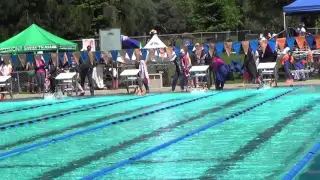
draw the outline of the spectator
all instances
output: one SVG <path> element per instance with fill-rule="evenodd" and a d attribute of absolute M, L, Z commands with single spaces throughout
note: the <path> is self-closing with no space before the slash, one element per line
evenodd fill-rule
<path fill-rule="evenodd" d="M 12 72 L 13 69 L 10 61 L 8 60 L 9 61 L 4 61 L 4 60 L 1 56 L 0 65 L 0 76 L 10 76 Z M 1 94 L 0 99 L 1 100 L 5 99 L 5 94 Z M 3 86 L 0 90 L 0 91 L 4 91 Z"/>
<path fill-rule="evenodd" d="M 203 49 L 203 47 L 198 43 L 195 44 L 195 49 L 192 54 L 191 57 L 191 62 L 192 66 L 196 66 L 205 65 L 205 62 L 206 54 Z M 198 78 L 196 77 L 194 77 L 193 80 L 194 87 L 198 87 Z"/>
<path fill-rule="evenodd" d="M 188 63 L 187 55 L 183 49 L 181 49 L 180 52 L 180 57 L 175 56 L 175 58 L 172 58 L 174 65 L 175 63 L 176 69 L 175 73 L 173 77 L 172 87 L 172 91 L 174 92 L 177 84 L 178 79 L 180 79 L 181 92 L 185 91 L 186 89 L 185 88 L 187 84 L 187 76 L 186 76 L 188 73 L 187 66 L 188 66 L 187 62 Z"/>
<path fill-rule="evenodd" d="M 55 93 L 56 83 L 55 84 L 55 79 L 57 75 L 57 69 L 56 60 L 54 60 L 50 59 L 48 65 L 48 78 L 50 82 L 50 91 L 51 93 Z"/>
<path fill-rule="evenodd" d="M 70 72 L 76 72 L 76 82 L 75 82 L 77 87 L 80 91 L 80 96 L 82 96 L 86 93 L 85 92 L 82 87 L 79 83 L 78 81 L 79 79 L 79 71 L 80 73 L 79 63 L 75 60 L 77 59 L 72 56 L 71 59 L 72 64 L 71 65 Z"/>
<path fill-rule="evenodd" d="M 35 69 L 36 73 L 37 84 L 38 88 L 38 93 L 40 89 L 40 92 L 44 92 L 45 86 L 45 80 L 46 74 L 45 76 L 46 72 L 45 74 L 46 71 L 45 62 L 42 58 L 41 56 L 42 52 L 38 52 L 36 56 L 35 57 L 36 65 Z"/>
<path fill-rule="evenodd" d="M 292 55 L 292 51 L 287 46 L 283 52 L 283 54 L 286 54 L 282 57 L 281 62 L 281 64 L 284 66 L 285 74 L 287 80 L 286 81 L 287 83 L 291 83 L 293 82 L 293 78 L 291 72 L 291 63 L 295 62 L 294 61 L 294 59 Z"/>
<path fill-rule="evenodd" d="M 27 62 L 26 66 L 26 70 L 28 75 L 28 85 L 27 89 L 28 89 L 27 91 L 31 93 L 35 92 L 34 91 L 34 87 L 33 86 L 35 79 L 35 71 L 34 62 Z"/>
<path fill-rule="evenodd" d="M 89 45 L 87 48 L 88 57 L 90 58 L 85 63 L 83 59 L 82 59 L 79 61 L 80 65 L 80 77 L 82 89 L 85 90 L 85 78 L 87 78 L 89 83 L 90 91 L 91 96 L 94 96 L 94 88 L 92 76 L 93 72 L 93 68 L 95 67 L 95 60 L 94 55 L 91 51 L 91 47 Z M 83 95 L 85 94 L 80 94 Z"/>

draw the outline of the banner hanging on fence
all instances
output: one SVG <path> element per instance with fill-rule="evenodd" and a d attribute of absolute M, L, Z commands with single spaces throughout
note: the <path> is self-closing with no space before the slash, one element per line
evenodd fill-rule
<path fill-rule="evenodd" d="M 95 40 L 93 39 L 82 39 L 82 51 L 88 50 L 87 49 L 87 47 L 90 46 L 91 47 L 91 51 L 96 51 L 95 42 Z"/>

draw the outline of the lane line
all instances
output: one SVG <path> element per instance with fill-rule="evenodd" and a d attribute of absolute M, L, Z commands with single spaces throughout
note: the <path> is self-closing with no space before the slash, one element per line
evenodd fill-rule
<path fill-rule="evenodd" d="M 92 97 L 84 97 L 86 98 L 72 99 L 64 101 L 53 102 L 45 104 L 35 105 L 30 106 L 26 107 L 19 107 L 9 110 L 4 110 L 0 111 L 0 115 L 16 112 L 19 112 L 27 110 L 35 109 L 37 108 L 50 106 L 55 105 L 67 103 L 74 101 L 79 101 L 84 99 L 88 99 Z"/>
<path fill-rule="evenodd" d="M 167 125 L 163 127 L 159 127 L 159 128 L 149 133 L 143 134 L 128 140 L 123 141 L 116 145 L 110 147 L 106 147 L 105 149 L 98 151 L 88 156 L 86 156 L 68 163 L 66 165 L 44 172 L 36 178 L 32 179 L 34 180 L 51 179 L 55 179 L 60 177 L 67 173 L 71 172 L 75 170 L 102 158 L 110 156 L 114 153 L 125 149 L 144 141 L 150 140 L 150 139 L 172 131 L 176 128 L 200 119 L 202 117 L 215 113 L 219 112 L 227 108 L 243 102 L 248 100 L 254 98 L 260 94 L 254 94 L 229 100 L 220 105 L 217 105 L 209 109 L 204 110 L 195 115 L 189 117 L 180 121 L 174 122 Z"/>
<path fill-rule="evenodd" d="M 90 103 L 88 106 L 90 107 L 85 107 L 81 108 L 77 107 L 71 109 L 75 109 L 77 110 L 72 110 L 62 113 L 49 116 L 36 118 L 32 120 L 24 121 L 6 125 L 4 126 L 0 126 L 0 131 L 4 131 L 10 129 L 16 128 L 28 125 L 31 125 L 44 121 L 52 120 L 58 118 L 64 117 L 69 115 L 87 111 L 99 108 L 104 107 L 110 106 L 122 103 L 140 99 L 157 95 L 158 94 L 153 94 L 155 95 L 142 96 L 135 98 L 127 99 L 119 101 L 109 103 L 105 103 L 99 102 L 101 103 L 94 103 L 100 105 L 96 105 L 90 106 Z"/>
<path fill-rule="evenodd" d="M 148 155 L 158 151 L 185 139 L 201 132 L 225 122 L 236 117 L 248 112 L 270 101 L 273 101 L 298 89 L 300 88 L 295 88 L 286 92 L 269 99 L 263 101 L 252 106 L 227 117 L 218 120 L 210 123 L 197 129 L 190 132 L 182 136 L 176 138 L 167 142 L 150 149 L 135 155 L 135 156 L 129 158 L 121 161 L 110 166 L 104 168 L 100 170 L 82 178 L 82 180 L 89 180 L 97 178 L 102 176 L 110 172 L 119 168 L 130 164 Z"/>
<path fill-rule="evenodd" d="M 184 100 L 181 98 L 174 98 L 176 99 L 171 99 L 159 102 L 159 103 L 149 105 L 145 106 L 141 106 L 137 108 L 130 110 L 124 111 L 117 113 L 106 115 L 95 119 L 83 121 L 76 124 L 59 129 L 46 132 L 40 134 L 35 136 L 29 137 L 19 140 L 18 141 L 3 145 L 0 145 L 0 151 L 4 151 L 4 150 L 25 144 L 34 142 L 35 141 L 48 137 L 62 134 L 67 131 L 70 131 L 77 128 L 85 128 L 91 125 L 92 125 L 104 122 L 109 119 L 113 119 L 119 117 L 130 114 L 135 112 L 144 110 L 157 106 L 174 101 Z"/>
<path fill-rule="evenodd" d="M 96 131 L 114 125 L 127 122 L 133 120 L 143 117 L 155 114 L 156 113 L 166 110 L 180 106 L 197 101 L 203 99 L 223 93 L 221 92 L 217 92 L 219 93 L 208 94 L 210 95 L 203 96 L 179 103 L 165 107 L 154 110 L 137 115 L 123 119 L 116 120 L 108 123 L 102 124 L 98 126 L 93 127 L 78 131 L 68 134 L 55 138 L 44 141 L 26 146 L 21 148 L 19 148 L 6 152 L 0 153 L 0 160 L 28 151 L 39 148 L 40 147 L 46 146 L 53 143 L 69 139 L 75 136 L 81 135 Z"/>

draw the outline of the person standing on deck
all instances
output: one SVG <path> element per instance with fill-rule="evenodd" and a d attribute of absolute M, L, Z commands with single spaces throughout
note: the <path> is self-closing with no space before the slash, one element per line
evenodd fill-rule
<path fill-rule="evenodd" d="M 41 57 L 42 52 L 38 52 L 35 57 L 36 67 L 35 65 L 36 77 L 38 88 L 38 92 L 40 89 L 40 92 L 44 92 L 45 88 L 45 84 L 46 72 L 45 62 Z"/>
<path fill-rule="evenodd" d="M 88 46 L 87 49 L 87 51 L 89 58 L 90 59 L 85 62 L 84 63 L 82 59 L 79 61 L 80 65 L 80 78 L 81 84 L 83 91 L 85 88 L 85 80 L 87 77 L 89 85 L 90 89 L 90 95 L 93 96 L 94 96 L 94 88 L 92 76 L 93 72 L 93 69 L 95 65 L 95 59 L 93 53 L 91 51 L 91 46 Z M 83 95 L 85 94 L 80 94 Z"/>
<path fill-rule="evenodd" d="M 180 82 L 181 92 L 185 91 L 185 88 L 187 84 L 187 80 L 186 73 L 187 73 L 185 67 L 186 67 L 187 59 L 186 54 L 182 48 L 180 51 L 180 57 L 177 57 L 175 54 L 174 57 L 173 56 L 172 60 L 175 65 L 176 69 L 175 73 L 173 77 L 172 86 L 172 91 L 174 92 L 179 78 L 180 80 Z"/>
<path fill-rule="evenodd" d="M 202 46 L 198 43 L 195 44 L 195 49 L 192 54 L 191 57 L 191 62 L 192 66 L 198 66 L 205 65 L 206 62 L 205 61 L 206 55 L 205 51 L 204 51 Z M 193 83 L 195 88 L 198 88 L 198 78 L 196 77 L 193 78 Z"/>
<path fill-rule="evenodd" d="M 283 53 L 285 54 L 281 59 L 281 63 L 284 67 L 286 79 L 286 83 L 291 83 L 293 82 L 293 78 L 291 72 L 291 63 L 295 62 L 294 61 L 294 59 L 292 55 L 292 51 L 289 50 L 291 49 L 287 47 L 284 51 Z"/>
<path fill-rule="evenodd" d="M 215 86 L 216 90 L 223 90 L 226 79 L 228 75 L 228 69 L 227 69 L 225 64 L 223 60 L 219 57 L 215 55 L 213 55 L 212 64 L 213 71 L 215 74 Z"/>

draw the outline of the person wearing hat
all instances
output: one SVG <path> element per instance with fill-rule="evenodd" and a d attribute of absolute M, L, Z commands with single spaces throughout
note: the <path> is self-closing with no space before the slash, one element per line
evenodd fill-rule
<path fill-rule="evenodd" d="M 281 63 L 283 66 L 285 71 L 285 75 L 287 80 L 286 81 L 287 83 L 291 83 L 293 82 L 293 78 L 291 72 L 291 63 L 295 62 L 294 61 L 294 57 L 292 56 L 292 52 L 288 46 L 287 49 L 286 47 L 282 53 L 283 54 L 285 55 L 281 58 Z"/>

